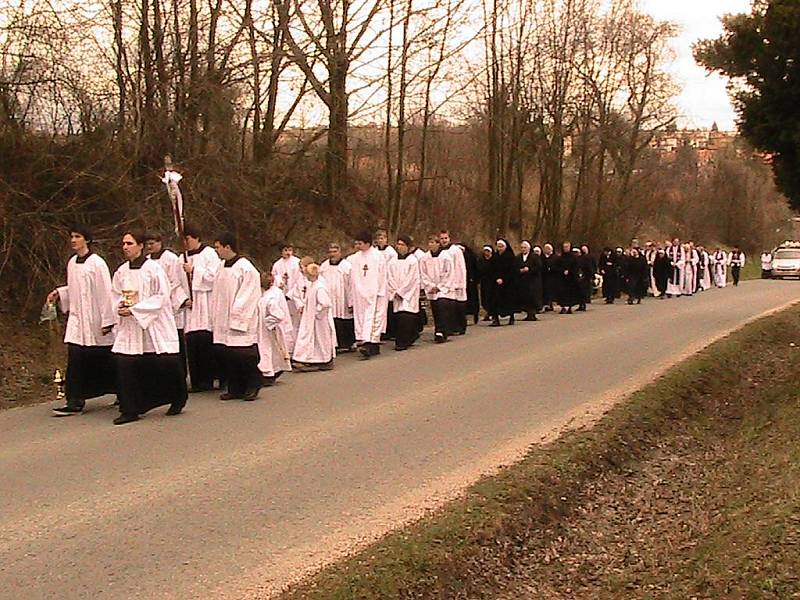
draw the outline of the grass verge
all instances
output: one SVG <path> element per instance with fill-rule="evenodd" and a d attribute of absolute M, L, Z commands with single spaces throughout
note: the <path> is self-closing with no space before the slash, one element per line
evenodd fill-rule
<path fill-rule="evenodd" d="M 800 597 L 800 412 L 798 374 L 800 370 L 800 308 L 796 307 L 757 322 L 709 347 L 617 406 L 592 428 L 568 433 L 548 446 L 533 448 L 522 462 L 476 484 L 460 499 L 418 523 L 391 534 L 351 558 L 329 568 L 283 594 L 282 599 L 503 598 L 783 598 Z"/>

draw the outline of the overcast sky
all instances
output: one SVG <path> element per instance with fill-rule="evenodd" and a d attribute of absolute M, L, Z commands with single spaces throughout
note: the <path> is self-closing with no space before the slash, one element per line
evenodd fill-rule
<path fill-rule="evenodd" d="M 715 120 L 721 129 L 733 129 L 735 125 L 735 116 L 726 93 L 725 80 L 715 75 L 709 75 L 693 61 L 691 50 L 692 44 L 699 39 L 716 37 L 723 31 L 719 19 L 723 14 L 749 12 L 751 0 L 642 0 L 642 7 L 658 19 L 673 21 L 681 27 L 681 32 L 675 43 L 676 60 L 673 71 L 676 81 L 683 90 L 677 100 L 678 107 L 682 114 L 681 125 L 689 127 L 709 127 Z"/>

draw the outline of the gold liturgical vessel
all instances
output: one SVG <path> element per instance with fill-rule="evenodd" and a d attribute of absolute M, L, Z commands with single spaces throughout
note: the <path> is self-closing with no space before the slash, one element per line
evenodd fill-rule
<path fill-rule="evenodd" d="M 122 290 L 122 302 L 123 306 L 129 308 L 133 306 L 138 303 L 139 298 L 139 294 L 138 290 Z"/>

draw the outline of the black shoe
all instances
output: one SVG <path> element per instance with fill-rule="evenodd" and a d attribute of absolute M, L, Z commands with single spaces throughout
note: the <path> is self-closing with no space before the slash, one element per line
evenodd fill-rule
<path fill-rule="evenodd" d="M 443 333 L 439 332 L 440 333 L 435 333 L 434 340 L 434 342 L 438 344 L 445 343 L 447 340 L 447 338 Z"/>
<path fill-rule="evenodd" d="M 498 327 L 500 326 L 500 322 L 498 317 L 494 317 L 492 320 L 492 322 L 490 325 L 490 327 Z"/>
<path fill-rule="evenodd" d="M 180 407 L 174 406 L 170 406 L 170 407 L 165 414 L 168 416 L 174 416 L 179 414 L 182 412 L 183 408 L 181 405 Z"/>
<path fill-rule="evenodd" d="M 257 399 L 261 388 L 256 388 L 245 392 L 241 399 L 244 401 L 253 401 Z"/>
<path fill-rule="evenodd" d="M 566 314 L 567 314 L 567 309 L 562 307 L 559 314 L 563 315 Z"/>
<path fill-rule="evenodd" d="M 511 315 L 509 319 L 508 325 L 514 325 L 515 323 L 515 319 L 514 315 Z"/>
<path fill-rule="evenodd" d="M 229 392 L 225 392 L 220 395 L 219 399 L 223 401 L 233 400 L 238 398 Z"/>
<path fill-rule="evenodd" d="M 403 345 L 401 346 L 395 346 L 395 351 L 404 351 L 408 349 L 410 347 L 407 345 Z"/>
<path fill-rule="evenodd" d="M 80 414 L 84 411 L 81 407 L 66 405 L 62 407 L 52 409 L 56 416 L 70 416 Z"/>
<path fill-rule="evenodd" d="M 189 391 L 190 394 L 207 392 L 213 390 L 213 386 L 208 385 L 210 386 L 200 386 L 192 387 Z"/>
<path fill-rule="evenodd" d="M 331 360 L 325 363 L 320 364 L 318 368 L 318 370 L 323 371 L 327 371 L 332 370 L 334 366 L 334 362 L 332 358 Z"/>
<path fill-rule="evenodd" d="M 112 421 L 114 425 L 121 425 L 137 421 L 141 418 L 137 415 L 128 415 L 122 414 Z"/>
<path fill-rule="evenodd" d="M 537 321 L 538 319 L 534 313 L 528 312 L 524 320 L 527 321 Z"/>
<path fill-rule="evenodd" d="M 362 344 L 362 345 L 358 347 L 358 351 L 361 356 L 361 360 L 367 360 L 371 358 L 371 355 L 370 350 L 367 344 Z"/>
<path fill-rule="evenodd" d="M 573 314 L 572 308 L 570 306 L 567 310 L 566 314 Z"/>
<path fill-rule="evenodd" d="M 585 305 L 581 305 L 577 310 L 579 312 L 586 312 L 587 309 Z"/>
<path fill-rule="evenodd" d="M 268 387 L 274 385 L 276 378 L 275 376 L 262 376 L 262 386 L 264 386 Z"/>

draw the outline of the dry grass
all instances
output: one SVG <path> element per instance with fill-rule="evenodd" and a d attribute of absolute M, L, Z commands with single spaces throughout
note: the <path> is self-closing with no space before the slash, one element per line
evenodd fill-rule
<path fill-rule="evenodd" d="M 284 594 L 282 599 L 501 598 L 800 598 L 800 449 L 800 410 L 796 375 L 800 369 L 800 311 L 796 308 L 754 324 L 707 349 L 614 409 L 591 429 L 571 433 L 548 447 L 534 448 L 523 462 L 473 486 L 464 497 L 424 521 L 398 532 Z"/>

